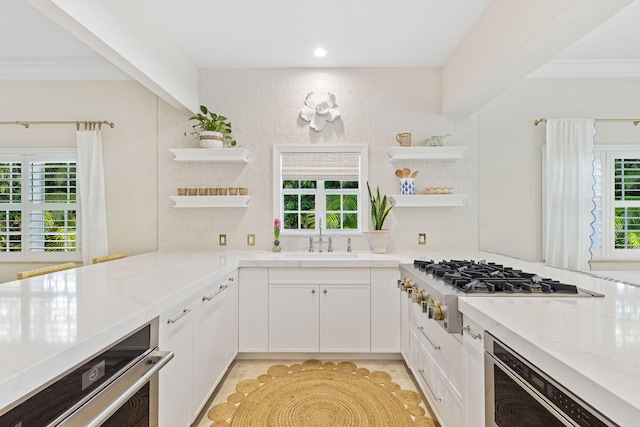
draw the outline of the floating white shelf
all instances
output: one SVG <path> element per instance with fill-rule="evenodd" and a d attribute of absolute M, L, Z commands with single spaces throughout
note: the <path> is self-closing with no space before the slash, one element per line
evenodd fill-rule
<path fill-rule="evenodd" d="M 464 202 L 469 196 L 465 194 L 449 194 L 445 195 L 395 195 L 389 196 L 395 200 L 395 207 L 447 207 L 464 206 Z"/>
<path fill-rule="evenodd" d="M 175 208 L 205 208 L 222 207 L 226 208 L 241 207 L 248 207 L 250 196 L 169 196 L 175 203 Z"/>
<path fill-rule="evenodd" d="M 175 156 L 174 160 L 178 161 L 193 162 L 222 162 L 229 163 L 233 162 L 242 163 L 247 163 L 251 153 L 248 149 L 242 148 L 225 148 L 219 149 L 197 148 L 171 148 L 169 149 Z"/>
<path fill-rule="evenodd" d="M 436 146 L 434 147 L 428 146 L 397 147 L 391 148 L 388 152 L 391 161 L 398 160 L 455 160 L 462 159 L 468 147 L 466 146 Z"/>

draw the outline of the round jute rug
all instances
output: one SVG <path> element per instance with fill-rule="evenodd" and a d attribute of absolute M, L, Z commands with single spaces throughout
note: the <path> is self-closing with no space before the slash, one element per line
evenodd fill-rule
<path fill-rule="evenodd" d="M 228 396 L 227 401 L 216 405 L 209 410 L 207 415 L 213 422 L 210 426 L 255 427 L 427 427 L 436 427 L 433 419 L 426 415 L 419 394 L 410 390 L 402 390 L 398 384 L 392 381 L 391 375 L 382 371 L 371 372 L 365 368 L 359 368 L 352 362 L 333 363 L 308 360 L 301 364 L 271 366 L 266 373 L 255 379 L 244 379 L 236 385 L 236 392 Z"/>

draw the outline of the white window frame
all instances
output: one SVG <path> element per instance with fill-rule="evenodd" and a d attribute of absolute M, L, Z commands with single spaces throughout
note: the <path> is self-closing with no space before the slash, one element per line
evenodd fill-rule
<path fill-rule="evenodd" d="M 82 253 L 80 233 L 80 224 L 81 218 L 79 200 L 79 192 L 76 193 L 76 203 L 71 205 L 67 203 L 53 204 L 32 203 L 30 199 L 30 162 L 77 162 L 77 150 L 70 148 L 60 148 L 58 149 L 0 149 L 0 162 L 18 162 L 22 163 L 21 188 L 21 204 L 0 204 L 1 209 L 21 210 L 21 251 L 11 252 L 0 252 L 0 262 L 49 262 L 82 261 Z M 76 210 L 76 251 L 60 252 L 31 251 L 30 221 L 32 212 L 44 210 Z"/>
<path fill-rule="evenodd" d="M 601 218 L 602 228 L 601 232 L 602 242 L 601 248 L 592 248 L 594 259 L 603 260 L 636 260 L 640 259 L 640 249 L 615 249 L 615 235 L 614 212 L 615 207 L 622 202 L 615 202 L 615 189 L 614 164 L 615 158 L 640 158 L 640 147 L 636 147 L 627 145 L 599 145 L 595 147 L 596 157 L 600 159 L 601 163 L 602 196 L 601 201 Z M 634 202 L 634 204 L 640 205 L 640 202 Z"/>
<path fill-rule="evenodd" d="M 323 221 L 323 231 L 329 234 L 338 235 L 359 235 L 368 230 L 369 204 L 368 194 L 365 189 L 368 178 L 368 146 L 364 145 L 282 145 L 273 147 L 273 217 L 283 219 L 284 192 L 282 188 L 283 184 L 282 173 L 282 153 L 311 153 L 334 152 L 359 153 L 360 163 L 358 191 L 355 193 L 350 190 L 348 194 L 357 194 L 358 200 L 358 212 L 357 210 L 359 228 L 354 230 L 332 229 L 327 229 Z M 316 219 L 320 214 L 324 220 L 326 216 L 325 190 L 318 188 L 310 192 L 316 195 Z M 318 230 L 316 220 L 316 227 L 312 229 L 299 229 L 295 230 L 282 228 L 281 235 L 301 235 L 305 236 L 317 234 Z M 308 190 L 298 188 L 298 194 L 302 194 Z"/>

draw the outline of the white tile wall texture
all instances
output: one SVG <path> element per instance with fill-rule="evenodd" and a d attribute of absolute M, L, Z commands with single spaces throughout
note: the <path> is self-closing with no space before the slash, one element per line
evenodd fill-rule
<path fill-rule="evenodd" d="M 272 146 L 283 144 L 364 144 L 369 146 L 369 181 L 388 194 L 399 194 L 399 184 L 393 170 L 404 167 L 421 170 L 415 183 L 419 191 L 428 186 L 453 186 L 456 193 L 470 194 L 465 206 L 440 208 L 395 208 L 385 224 L 392 232 L 392 241 L 388 251 L 417 250 L 476 249 L 478 245 L 478 128 L 476 116 L 452 117 L 440 115 L 440 80 L 439 69 L 277 69 L 255 70 L 219 69 L 202 71 L 200 78 L 200 98 L 202 103 L 231 120 L 238 143 L 252 152 L 249 164 L 188 163 L 174 162 L 169 147 L 195 147 L 196 143 L 185 139 L 183 132 L 189 129 L 188 116 L 161 102 L 158 113 L 158 196 L 159 250 L 204 251 L 246 250 L 247 233 L 256 234 L 256 250 L 269 250 L 272 245 Z M 453 134 L 451 145 L 465 145 L 469 147 L 463 160 L 452 162 L 411 161 L 391 164 L 387 150 L 397 145 L 395 135 L 400 132 L 412 132 L 414 145 L 418 145 L 431 135 Z M 248 186 L 251 199 L 249 208 L 174 208 L 169 196 L 177 194 L 177 186 Z M 319 132 L 298 116 L 308 91 L 329 92 L 335 94 L 341 117 Z M 283 250 L 306 250 L 307 239 L 299 237 L 281 237 Z M 369 250 L 366 238 L 353 238 L 354 250 Z M 418 246 L 418 233 L 427 233 L 427 246 Z M 227 234 L 227 247 L 218 246 L 218 234 Z M 335 251 L 345 250 L 345 239 L 337 239 Z"/>

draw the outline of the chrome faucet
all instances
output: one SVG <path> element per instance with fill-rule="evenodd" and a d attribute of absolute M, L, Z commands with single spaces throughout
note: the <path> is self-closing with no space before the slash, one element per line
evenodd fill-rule
<path fill-rule="evenodd" d="M 329 237 L 329 241 L 325 241 L 323 238 L 322 222 L 322 218 L 320 215 L 318 218 L 319 240 L 314 240 L 313 237 L 310 237 L 309 253 L 314 251 L 314 244 L 317 243 L 319 244 L 319 252 L 322 252 L 322 246 L 324 243 L 328 243 L 328 251 L 331 252 L 333 251 L 331 237 Z"/>

